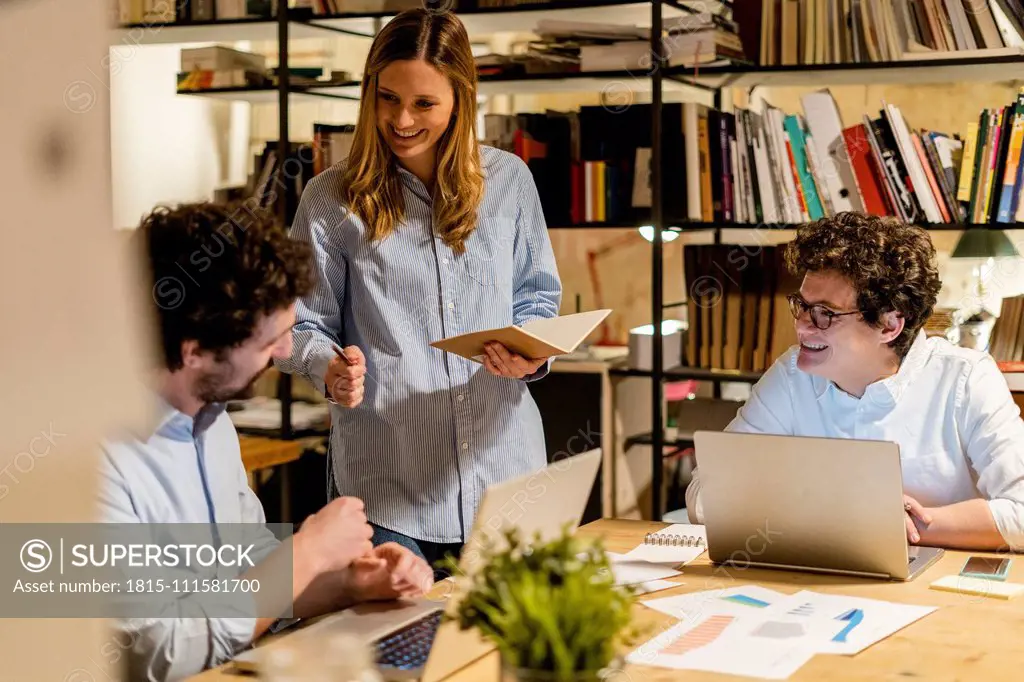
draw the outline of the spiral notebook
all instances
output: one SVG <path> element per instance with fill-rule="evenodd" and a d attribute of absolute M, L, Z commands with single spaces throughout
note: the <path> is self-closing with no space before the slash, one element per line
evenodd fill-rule
<path fill-rule="evenodd" d="M 707 547 L 706 531 L 704 525 L 682 524 L 674 524 L 664 529 L 646 535 L 643 542 L 624 556 L 629 559 L 649 562 L 675 568 L 685 565 L 703 554 Z"/>

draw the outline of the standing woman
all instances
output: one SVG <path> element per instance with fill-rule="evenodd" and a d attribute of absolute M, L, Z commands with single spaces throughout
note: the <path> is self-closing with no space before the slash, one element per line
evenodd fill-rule
<path fill-rule="evenodd" d="M 465 27 L 453 14 L 413 9 L 395 16 L 373 40 L 363 76 L 359 118 L 349 158 L 312 179 L 301 198 L 292 235 L 314 246 L 318 281 L 313 293 L 299 301 L 292 357 L 280 364 L 282 370 L 304 375 L 332 401 L 331 458 L 336 491 L 363 499 L 376 544 L 397 540 L 433 563 L 449 551 L 457 554 L 469 533 L 484 490 L 490 484 L 534 471 L 547 464 L 541 417 L 526 384 L 547 374 L 548 359 L 526 360 L 494 342 L 481 364 L 431 348 L 430 342 L 463 333 L 557 316 L 563 294 L 537 191 L 528 167 L 513 154 L 477 144 L 476 69 Z"/>

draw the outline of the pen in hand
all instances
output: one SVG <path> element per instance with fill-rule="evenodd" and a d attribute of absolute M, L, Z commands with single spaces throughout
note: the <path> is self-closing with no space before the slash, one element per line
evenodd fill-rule
<path fill-rule="evenodd" d="M 346 362 L 349 366 L 353 366 L 357 363 L 349 358 L 340 347 L 336 344 L 332 344 L 332 347 L 335 353 Z"/>

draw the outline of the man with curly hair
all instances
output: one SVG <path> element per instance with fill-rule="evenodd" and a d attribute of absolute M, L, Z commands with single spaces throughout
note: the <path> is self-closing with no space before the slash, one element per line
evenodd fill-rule
<path fill-rule="evenodd" d="M 900 445 L 908 541 L 931 546 L 983 550 L 1024 549 L 1024 421 L 995 362 L 988 354 L 956 346 L 941 338 L 927 338 L 922 329 L 933 310 L 941 286 L 929 233 L 894 219 L 843 213 L 802 226 L 785 252 L 789 271 L 804 278 L 799 291 L 788 296 L 799 343 L 780 356 L 756 385 L 726 431 L 894 441 Z M 703 523 L 698 471 L 685 494 L 690 520 Z"/>
<path fill-rule="evenodd" d="M 266 528 L 263 507 L 248 485 L 236 432 L 224 408 L 229 400 L 251 396 L 254 381 L 276 360 L 290 356 L 296 299 L 312 288 L 309 247 L 290 239 L 267 214 L 244 207 L 191 204 L 156 210 L 145 218 L 135 235 L 147 262 L 162 353 L 151 379 L 157 419 L 150 430 L 104 444 L 98 505 L 101 519 L 107 523 L 209 524 L 216 544 L 220 524 L 252 524 L 258 531 L 252 570 L 291 561 L 290 595 L 293 617 L 311 617 L 358 602 L 420 596 L 431 586 L 432 571 L 424 561 L 396 543 L 374 547 L 361 499 L 338 498 L 310 517 L 284 545 Z M 169 617 L 123 619 L 118 626 L 132 637 L 126 653 L 129 680 L 176 680 L 226 661 L 274 625 L 277 619 L 257 613 L 229 617 L 201 612 L 207 605 L 185 597 L 171 604 Z M 199 611 L 200 617 L 181 617 Z"/>

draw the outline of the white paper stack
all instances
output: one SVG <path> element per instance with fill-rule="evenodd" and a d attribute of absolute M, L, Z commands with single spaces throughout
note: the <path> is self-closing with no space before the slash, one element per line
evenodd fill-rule
<path fill-rule="evenodd" d="M 816 654 L 856 654 L 934 611 L 935 607 L 900 604 L 876 600 L 803 591 L 790 595 L 755 586 L 740 586 L 645 601 L 644 606 L 679 619 L 678 623 L 632 652 L 626 659 L 632 664 L 717 672 L 770 679 L 786 679 Z"/>

